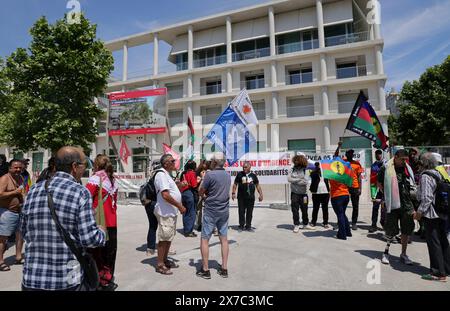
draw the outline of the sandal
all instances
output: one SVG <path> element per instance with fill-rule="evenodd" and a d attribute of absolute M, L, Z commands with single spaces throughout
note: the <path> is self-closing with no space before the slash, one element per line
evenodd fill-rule
<path fill-rule="evenodd" d="M 173 268 L 179 268 L 179 265 L 172 261 L 168 260 L 164 262 L 164 264 L 166 268 L 170 269 Z"/>
<path fill-rule="evenodd" d="M 16 265 L 23 265 L 25 261 L 24 258 L 20 258 L 22 259 L 16 259 L 14 263 Z"/>
<path fill-rule="evenodd" d="M 164 275 L 172 275 L 173 273 L 170 269 L 165 266 L 159 266 L 156 268 L 156 272 Z"/>
<path fill-rule="evenodd" d="M 422 275 L 422 277 L 420 277 L 424 280 L 433 281 L 443 282 L 447 282 L 446 277 L 439 277 L 429 274 L 425 274 L 427 275 Z"/>
<path fill-rule="evenodd" d="M 4 262 L 0 264 L 0 271 L 3 272 L 9 271 L 11 270 L 10 267 L 11 266 L 9 266 L 5 263 Z"/>

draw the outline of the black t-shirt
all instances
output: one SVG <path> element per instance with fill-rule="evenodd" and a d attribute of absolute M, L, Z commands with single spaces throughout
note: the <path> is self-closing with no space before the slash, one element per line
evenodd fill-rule
<path fill-rule="evenodd" d="M 242 198 L 243 199 L 255 199 L 255 193 L 256 187 L 259 183 L 259 181 L 257 177 L 254 173 L 250 172 L 249 174 L 246 174 L 242 171 L 237 174 L 237 175 L 235 179 L 234 184 L 238 185 L 238 191 L 237 195 L 238 199 Z"/>

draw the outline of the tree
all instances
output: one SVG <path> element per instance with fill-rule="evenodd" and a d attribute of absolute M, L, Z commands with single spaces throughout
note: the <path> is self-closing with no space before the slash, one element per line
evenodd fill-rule
<path fill-rule="evenodd" d="M 100 117 L 102 112 L 94 102 L 93 98 L 102 94 L 107 84 L 107 79 L 113 69 L 113 56 L 96 37 L 96 25 L 92 24 L 82 15 L 79 23 L 68 24 L 64 18 L 50 26 L 45 17 L 40 18 L 30 30 L 32 40 L 28 51 L 20 47 L 8 58 L 3 73 L 13 86 L 9 89 L 7 109 L 0 117 L 0 142 L 25 152 L 40 147 L 54 151 L 65 145 L 77 145 L 89 151 L 89 144 L 95 141 L 98 131 L 94 121 Z"/>
<path fill-rule="evenodd" d="M 448 125 L 450 121 L 450 107 L 449 103 L 450 95 L 450 55 L 442 64 L 429 68 L 418 80 L 411 82 L 407 81 L 404 85 L 400 94 L 400 114 L 398 118 L 391 116 L 389 119 L 389 126 L 393 142 L 404 145 L 411 146 L 419 145 L 428 146 L 437 146 L 448 145 L 450 142 L 450 134 Z"/>

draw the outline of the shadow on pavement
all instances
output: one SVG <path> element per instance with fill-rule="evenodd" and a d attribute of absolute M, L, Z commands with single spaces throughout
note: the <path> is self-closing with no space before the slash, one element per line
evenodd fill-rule
<path fill-rule="evenodd" d="M 135 249 L 137 250 L 135 251 L 146 252 L 147 248 L 147 244 L 143 244 Z"/>
<path fill-rule="evenodd" d="M 190 260 L 189 258 L 189 266 L 194 267 L 196 270 L 197 271 L 201 269 L 202 267 L 202 260 L 200 259 L 198 259 L 196 263 L 192 257 Z M 208 267 L 214 269 L 218 270 L 220 264 L 219 263 L 217 260 L 208 260 Z"/>
<path fill-rule="evenodd" d="M 294 225 L 292 224 L 279 224 L 281 225 L 277 225 L 276 228 L 281 229 L 283 229 L 291 231 L 294 229 Z"/>
<path fill-rule="evenodd" d="M 389 255 L 390 266 L 395 270 L 403 272 L 410 272 L 419 275 L 421 275 L 429 273 L 429 269 L 423 266 L 419 263 L 413 261 L 413 265 L 409 266 L 404 264 L 400 262 L 400 257 L 398 256 Z M 381 260 L 383 251 L 368 250 L 355 250 L 355 252 L 359 253 L 364 256 L 368 257 L 372 259 L 376 259 Z M 409 258 L 412 260 L 414 258 Z"/>
<path fill-rule="evenodd" d="M 157 256 L 149 258 L 148 258 L 141 261 L 142 264 L 147 264 L 155 268 L 156 270 L 157 266 Z M 173 258 L 169 256 L 168 255 L 168 259 L 176 263 L 179 263 L 179 260 Z"/>
<path fill-rule="evenodd" d="M 332 230 L 328 230 L 326 231 L 303 231 L 302 234 L 306 237 L 310 238 L 311 237 L 322 237 L 335 238 L 336 236 L 336 232 Z"/>

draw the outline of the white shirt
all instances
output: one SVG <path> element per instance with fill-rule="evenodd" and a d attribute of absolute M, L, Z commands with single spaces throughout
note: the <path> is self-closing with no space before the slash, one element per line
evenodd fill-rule
<path fill-rule="evenodd" d="M 166 201 L 162 196 L 162 191 L 168 190 L 173 199 L 180 203 L 182 202 L 182 197 L 178 187 L 172 178 L 166 170 L 162 169 L 163 173 L 157 173 L 155 180 L 155 188 L 157 192 L 157 202 L 155 206 L 155 213 L 163 217 L 173 217 L 177 216 L 178 209 Z"/>
<path fill-rule="evenodd" d="M 329 193 L 329 192 L 326 186 L 324 179 L 321 177 L 318 186 L 316 194 L 325 194 Z"/>

